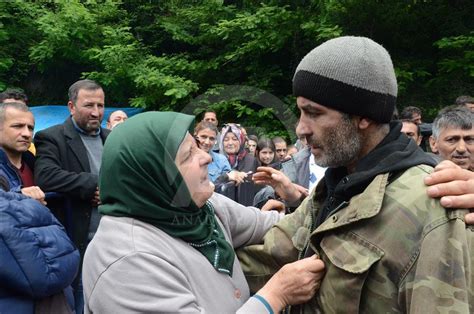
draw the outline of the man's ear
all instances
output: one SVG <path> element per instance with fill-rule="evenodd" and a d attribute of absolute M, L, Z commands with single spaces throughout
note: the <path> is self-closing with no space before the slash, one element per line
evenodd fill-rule
<path fill-rule="evenodd" d="M 357 125 L 360 130 L 364 130 L 368 128 L 373 124 L 374 124 L 374 121 L 370 119 L 361 117 L 357 117 L 358 121 L 359 120 Z"/>
<path fill-rule="evenodd" d="M 438 153 L 437 144 L 437 142 L 435 138 L 431 135 L 429 139 L 430 147 L 431 147 L 431 151 L 434 153 Z"/>
<path fill-rule="evenodd" d="M 72 101 L 68 101 L 67 105 L 70 112 L 72 114 L 74 113 L 75 109 L 74 103 Z"/>

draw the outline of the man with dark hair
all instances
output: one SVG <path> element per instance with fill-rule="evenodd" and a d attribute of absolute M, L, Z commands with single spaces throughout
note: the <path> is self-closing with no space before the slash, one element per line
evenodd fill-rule
<path fill-rule="evenodd" d="M 391 57 L 382 46 L 367 38 L 347 36 L 329 40 L 308 53 L 299 64 L 293 79 L 293 91 L 301 114 L 296 133 L 306 137 L 317 164 L 328 168 L 322 181 L 291 215 L 287 215 L 266 234 L 263 245 L 249 246 L 239 254 L 252 291 L 258 287 L 272 274 L 286 263 L 316 254 L 325 262 L 325 274 L 315 298 L 301 307 L 292 307 L 291 311 L 302 313 L 376 313 L 399 312 L 416 313 L 451 312 L 472 313 L 473 255 L 474 234 L 462 221 L 467 211 L 446 211 L 437 200 L 429 198 L 423 180 L 433 170 L 434 162 L 416 144 L 401 133 L 401 122 L 395 121 L 390 123 L 397 97 L 397 83 Z M 260 169 L 252 178 L 257 183 L 271 184 L 279 196 L 290 202 L 301 198 L 302 193 L 287 180 L 279 180 L 277 171 L 270 168 Z"/>
<path fill-rule="evenodd" d="M 216 112 L 211 110 L 208 110 L 204 112 L 203 117 L 201 121 L 205 121 L 210 123 L 214 125 L 217 129 L 218 127 L 218 121 Z M 217 139 L 212 149 L 212 151 L 217 152 L 219 152 L 220 142 L 220 132 L 217 132 Z"/>
<path fill-rule="evenodd" d="M 203 117 L 202 121 L 206 121 L 211 123 L 217 127 L 218 127 L 218 122 L 216 112 L 209 110 L 207 111 L 205 111 Z"/>
<path fill-rule="evenodd" d="M 17 102 L 23 103 L 23 104 L 27 105 L 28 103 L 28 98 L 27 96 L 22 90 L 18 89 L 6 89 L 4 92 L 0 93 L 0 103 Z"/>
<path fill-rule="evenodd" d="M 281 162 L 287 160 L 287 153 L 288 149 L 287 148 L 287 144 L 285 140 L 281 137 L 274 137 L 272 140 L 273 144 L 275 145 L 276 155 L 277 160 Z"/>
<path fill-rule="evenodd" d="M 451 106 L 440 111 L 433 123 L 433 132 L 430 138 L 430 143 L 431 149 L 434 153 L 439 155 L 444 160 L 450 160 L 459 166 L 464 169 L 474 170 L 474 113 L 470 111 L 467 107 Z"/>
<path fill-rule="evenodd" d="M 28 150 L 32 140 L 33 132 L 35 123 L 33 115 L 29 109 L 24 103 L 16 102 L 10 102 L 6 103 L 0 103 L 0 177 L 2 177 L 4 183 L 2 188 L 6 191 L 20 192 L 25 195 L 44 203 L 45 196 L 42 190 L 35 185 L 33 172 L 34 170 L 35 157 Z"/>
<path fill-rule="evenodd" d="M 418 125 L 422 124 L 422 112 L 420 108 L 413 106 L 409 106 L 404 108 L 400 115 L 400 120 L 410 120 L 416 124 Z"/>
<path fill-rule="evenodd" d="M 472 97 L 467 95 L 464 95 L 457 97 L 455 101 L 456 105 L 462 106 L 466 106 L 468 108 L 472 111 L 474 111 L 474 97 Z"/>
<path fill-rule="evenodd" d="M 102 87 L 92 80 L 80 80 L 71 85 L 69 89 L 69 98 L 68 105 L 71 115 L 63 124 L 50 127 L 37 133 L 35 139 L 37 150 L 37 157 L 35 171 L 35 177 L 38 184 L 44 191 L 51 191 L 60 193 L 67 197 L 72 209 L 66 212 L 62 203 L 51 206 L 53 211 L 63 223 L 83 256 L 87 244 L 92 238 L 98 226 L 100 218 L 96 207 L 100 204 L 98 184 L 98 179 L 104 142 L 110 131 L 101 127 L 104 111 L 105 96 Z M 81 309 L 82 291 L 78 279 L 75 283 L 76 305 Z"/>
<path fill-rule="evenodd" d="M 418 146 L 420 145 L 423 137 L 422 136 L 420 130 L 420 126 L 414 122 L 410 119 L 404 119 L 406 120 L 401 120 L 402 122 L 402 127 L 401 132 L 408 136 L 408 137 L 413 139 Z"/>

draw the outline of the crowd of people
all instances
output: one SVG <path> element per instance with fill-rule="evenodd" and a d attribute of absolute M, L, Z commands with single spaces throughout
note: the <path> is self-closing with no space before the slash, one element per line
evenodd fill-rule
<path fill-rule="evenodd" d="M 75 82 L 68 91 L 70 117 L 64 122 L 33 134 L 35 124 L 25 93 L 8 90 L 0 94 L 0 237 L 0 313 L 120 313 L 197 312 L 225 313 L 324 312 L 462 312 L 474 312 L 473 234 L 474 214 L 468 211 L 474 207 L 474 98 L 461 95 L 452 106 L 442 109 L 432 123 L 424 123 L 421 109 L 409 106 L 399 114 L 396 109 L 397 83 L 391 59 L 385 48 L 365 37 L 340 37 L 328 41 L 310 51 L 299 63 L 292 81 L 300 116 L 296 130 L 298 141 L 291 144 L 281 137 L 256 136 L 237 123 L 219 124 L 217 112 L 206 110 L 197 124 L 193 116 L 171 112 L 146 112 L 130 118 L 120 109 L 109 115 L 106 128 L 100 127 L 104 117 L 105 91 L 98 83 L 88 79 Z"/>

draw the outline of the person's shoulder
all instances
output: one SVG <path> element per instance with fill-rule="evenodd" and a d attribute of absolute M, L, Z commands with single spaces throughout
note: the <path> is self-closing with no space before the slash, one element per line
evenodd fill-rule
<path fill-rule="evenodd" d="M 396 178 L 389 179 L 389 183 L 385 191 L 385 195 L 388 197 L 387 202 L 390 203 L 396 203 L 401 212 L 409 213 L 421 221 L 427 222 L 431 220 L 443 217 L 448 218 L 446 209 L 441 206 L 439 199 L 431 198 L 428 195 L 426 191 L 427 187 L 424 183 L 424 178 L 433 172 L 433 167 L 426 165 L 417 165 L 407 169 L 401 173 L 397 174 L 391 174 Z"/>
<path fill-rule="evenodd" d="M 217 161 L 221 161 L 225 159 L 228 159 L 223 155 L 221 154 L 216 152 L 210 151 L 210 154 L 213 160 Z"/>
<path fill-rule="evenodd" d="M 49 127 L 44 129 L 37 132 L 35 137 L 37 137 L 52 136 L 64 133 L 66 123 L 68 122 L 66 120 L 64 123 L 55 125 Z"/>
<path fill-rule="evenodd" d="M 104 137 L 108 137 L 110 134 L 111 132 L 112 131 L 106 128 L 102 128 L 101 126 L 101 133 L 103 136 Z"/>
<path fill-rule="evenodd" d="M 221 210 L 223 206 L 233 206 L 231 205 L 243 206 L 239 204 L 221 194 L 214 192 L 210 198 L 209 198 L 208 202 L 210 202 L 216 212 Z"/>

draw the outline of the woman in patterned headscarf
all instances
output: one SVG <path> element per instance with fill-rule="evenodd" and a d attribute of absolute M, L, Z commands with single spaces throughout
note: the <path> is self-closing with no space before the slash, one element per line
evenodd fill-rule
<path fill-rule="evenodd" d="M 208 177 L 207 167 L 212 158 L 198 147 L 191 134 L 195 117 L 171 112 L 149 112 L 135 116 L 111 133 L 104 147 L 99 186 L 102 204 L 98 210 L 103 215 L 97 232 L 88 247 L 84 258 L 83 279 L 85 302 L 85 313 L 122 313 L 193 312 L 222 313 L 243 312 L 262 313 L 281 310 L 285 305 L 306 300 L 312 296 L 321 276 L 322 262 L 313 257 L 284 266 L 254 297 L 249 298 L 249 289 L 233 249 L 262 241 L 263 235 L 280 218 L 278 213 L 264 213 L 252 208 L 244 207 L 214 192 Z"/>
<path fill-rule="evenodd" d="M 220 150 L 227 157 L 232 168 L 245 173 L 251 172 L 254 173 L 258 165 L 258 162 L 255 157 L 250 155 L 245 148 L 245 135 L 242 131 L 241 127 L 233 123 L 230 123 L 225 125 L 222 129 L 221 133 Z"/>
<path fill-rule="evenodd" d="M 216 188 L 216 192 L 220 193 L 244 205 L 251 205 L 255 194 L 262 187 L 254 185 L 251 181 L 251 175 L 255 172 L 258 165 L 258 161 L 255 157 L 248 153 L 245 147 L 245 142 L 246 138 L 242 128 L 238 124 L 231 123 L 226 125 L 222 128 L 220 142 L 220 150 L 227 158 L 233 170 L 234 171 L 221 175 L 215 182 Z"/>

